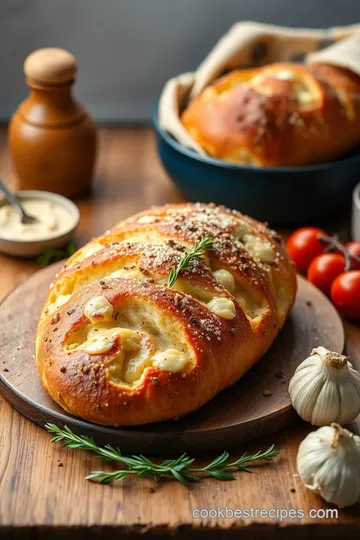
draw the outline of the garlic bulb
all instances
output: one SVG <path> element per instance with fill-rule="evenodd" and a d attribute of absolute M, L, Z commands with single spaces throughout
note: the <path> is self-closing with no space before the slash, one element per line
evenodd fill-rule
<path fill-rule="evenodd" d="M 342 425 L 352 421 L 360 413 L 360 375 L 352 366 L 345 356 L 328 350 L 321 346 L 314 349 L 309 357 L 298 366 L 289 384 L 289 392 L 292 404 L 299 415 L 306 421 L 310 422 L 314 425 L 321 426 L 336 422 Z"/>
<path fill-rule="evenodd" d="M 330 426 L 322 427 L 316 431 L 310 433 L 300 444 L 297 457 L 297 468 L 300 477 L 308 489 L 316 492 L 328 502 L 333 503 L 342 508 L 360 502 L 360 437 L 334 423 Z"/>

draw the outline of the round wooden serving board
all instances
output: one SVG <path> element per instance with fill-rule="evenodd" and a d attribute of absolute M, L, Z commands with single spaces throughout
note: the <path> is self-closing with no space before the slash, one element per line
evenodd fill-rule
<path fill-rule="evenodd" d="M 289 381 L 295 369 L 309 354 L 313 347 L 321 345 L 342 353 L 344 345 L 344 333 L 342 323 L 336 311 L 324 295 L 302 278 L 298 278 L 299 288 L 295 305 L 285 325 L 269 351 L 238 383 L 223 391 L 199 410 L 179 420 L 130 428 L 110 428 L 80 420 L 64 411 L 47 395 L 40 382 L 35 363 L 34 351 L 37 320 L 52 279 L 63 263 L 58 263 L 39 272 L 9 294 L 0 307 L 0 391 L 13 407 L 34 422 L 42 426 L 49 422 L 62 426 L 67 425 L 75 432 L 93 436 L 98 443 L 108 443 L 119 446 L 123 451 L 162 454 L 176 453 L 185 451 L 196 452 L 227 448 L 243 440 L 274 432 L 289 423 L 295 414 L 291 406 L 287 389 Z"/>

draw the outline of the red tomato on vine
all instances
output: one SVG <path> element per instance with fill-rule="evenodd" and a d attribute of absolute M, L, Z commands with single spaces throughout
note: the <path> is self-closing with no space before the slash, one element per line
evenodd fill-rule
<path fill-rule="evenodd" d="M 287 250 L 291 259 L 293 260 L 299 272 L 305 272 L 314 258 L 324 252 L 326 245 L 319 240 L 319 236 L 326 236 L 326 232 L 321 229 L 313 227 L 304 227 L 294 232 L 289 238 L 287 244 Z"/>
<path fill-rule="evenodd" d="M 307 276 L 308 280 L 325 294 L 330 295 L 331 286 L 337 276 L 343 273 L 345 268 L 345 260 L 344 256 L 337 253 L 324 253 L 317 256 L 311 263 L 308 269 Z"/>
<path fill-rule="evenodd" d="M 356 318 L 360 318 L 360 270 L 352 270 L 341 274 L 336 278 L 331 287 L 331 299 L 336 308 L 347 317 Z"/>

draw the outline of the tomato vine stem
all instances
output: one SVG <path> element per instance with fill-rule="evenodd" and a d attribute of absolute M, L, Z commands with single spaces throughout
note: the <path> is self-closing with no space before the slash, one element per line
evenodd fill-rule
<path fill-rule="evenodd" d="M 336 235 L 330 236 L 320 234 L 318 237 L 319 240 L 327 245 L 326 252 L 331 252 L 337 250 L 341 252 L 344 256 L 345 260 L 345 266 L 344 271 L 348 271 L 354 268 L 353 262 L 357 262 L 360 263 L 360 257 L 352 254 L 350 252 L 338 239 Z"/>

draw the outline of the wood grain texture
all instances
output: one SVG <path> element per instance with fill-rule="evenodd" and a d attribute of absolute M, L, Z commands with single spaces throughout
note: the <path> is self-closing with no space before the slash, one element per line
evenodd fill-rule
<path fill-rule="evenodd" d="M 235 444 L 278 431 L 293 420 L 295 416 L 288 393 L 288 385 L 294 370 L 319 342 L 331 350 L 342 352 L 344 347 L 344 333 L 341 319 L 327 298 L 308 282 L 299 276 L 297 298 L 291 313 L 283 328 L 270 349 L 252 369 L 235 384 L 220 393 L 208 403 L 195 412 L 179 420 L 129 428 L 114 428 L 93 424 L 70 415 L 53 401 L 42 386 L 35 366 L 34 355 L 37 321 L 50 285 L 56 273 L 60 271 L 63 263 L 57 263 L 37 273 L 9 294 L 0 306 L 0 365 L 4 368 L 0 375 L 0 391 L 12 406 L 31 420 L 42 426 L 49 422 L 69 427 L 77 433 L 94 437 L 99 444 L 111 444 L 119 447 L 125 452 L 176 455 L 184 452 L 197 453 L 228 448 Z"/>
<path fill-rule="evenodd" d="M 339 519 L 267 519 L 209 519 L 199 520 L 192 518 L 192 509 L 225 507 L 236 508 L 269 508 L 304 509 L 306 514 L 312 509 L 331 508 L 318 497 L 304 489 L 296 475 L 296 455 L 299 443 L 312 428 L 299 420 L 290 428 L 280 431 L 277 435 L 231 449 L 234 456 L 246 450 L 252 451 L 275 442 L 282 452 L 275 462 L 255 467 L 253 474 L 239 473 L 235 481 L 226 483 L 210 479 L 186 488 L 174 482 L 154 482 L 150 480 L 131 478 L 115 486 L 102 486 L 84 481 L 84 476 L 91 470 L 110 467 L 92 455 L 49 444 L 50 437 L 45 431 L 20 415 L 0 395 L 0 538 L 27 538 L 43 540 L 74 537 L 79 538 L 143 538 L 143 533 L 152 538 L 173 534 L 175 538 L 203 538 L 207 540 L 235 538 L 254 539 L 265 533 L 268 538 L 358 538 L 360 524 L 359 507 L 339 511 Z M 81 222 L 76 239 L 81 244 L 103 231 L 117 220 L 155 203 L 176 202 L 182 199 L 168 181 L 159 165 L 150 131 L 137 129 L 101 130 L 100 158 L 93 191 L 89 198 L 78 201 L 81 213 Z M 4 296 L 16 285 L 38 269 L 36 263 L 10 259 L 0 255 L 0 296 Z M 360 369 L 360 327 L 346 322 L 347 348 L 355 365 Z M 0 132 L 0 174 L 7 180 L 13 178 L 6 147 L 5 132 Z M 355 430 L 360 431 L 360 421 L 353 424 Z"/>

